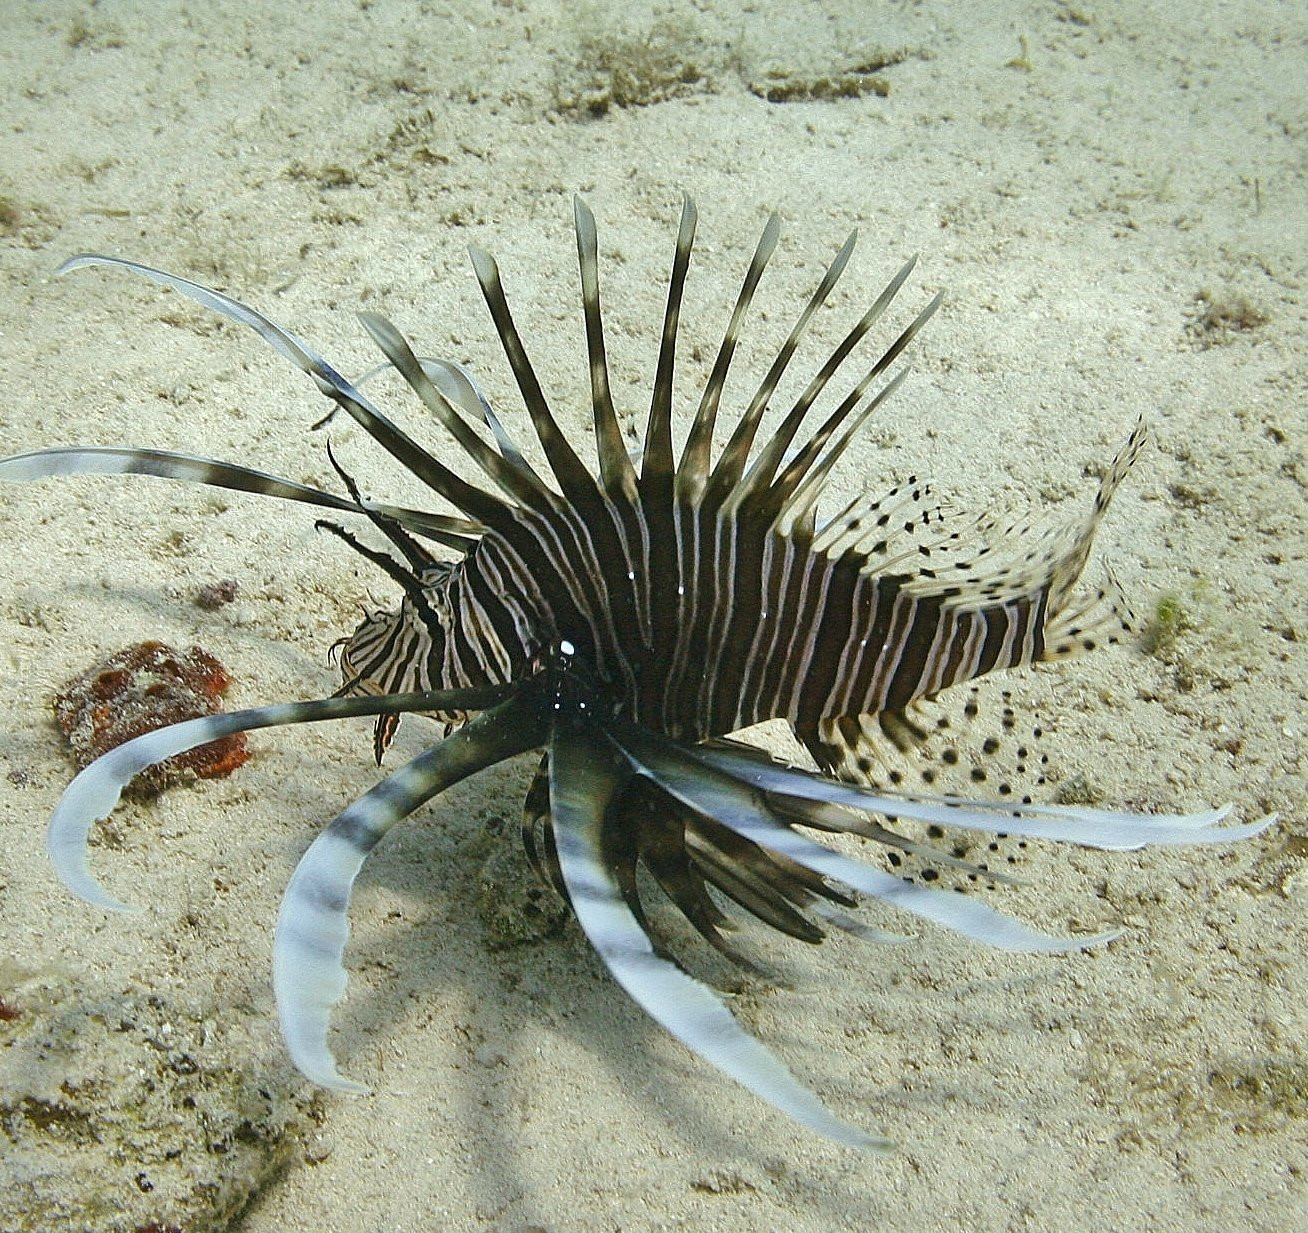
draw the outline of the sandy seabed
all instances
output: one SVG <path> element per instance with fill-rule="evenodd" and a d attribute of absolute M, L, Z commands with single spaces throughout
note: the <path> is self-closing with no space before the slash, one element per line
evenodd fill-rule
<path fill-rule="evenodd" d="M 497 253 L 526 338 L 570 434 L 588 431 L 570 196 L 580 191 L 597 214 L 616 397 L 634 422 L 647 397 L 681 193 L 693 193 L 702 216 L 684 323 L 686 389 L 704 377 L 758 231 L 774 209 L 786 224 L 727 402 L 738 408 L 832 254 L 854 226 L 861 245 L 807 356 L 833 344 L 908 254 L 921 254 L 899 323 L 942 287 L 948 302 L 915 347 L 909 381 L 871 425 L 835 482 L 847 491 L 926 471 L 962 509 L 1021 502 L 1070 518 L 1139 414 L 1154 436 L 1104 526 L 1099 547 L 1140 613 L 1180 616 L 1174 633 L 1014 678 L 1018 704 L 1047 723 L 1052 764 L 1112 805 L 1176 810 L 1232 801 L 1241 820 L 1279 811 L 1279 825 L 1244 845 L 1113 854 L 1033 847 L 1001 906 L 1055 929 L 1130 928 L 1104 951 L 1059 957 L 998 954 L 934 929 L 902 947 L 773 947 L 785 990 L 747 984 L 732 1005 L 843 1117 L 896 1138 L 897 1152 L 870 1157 L 815 1139 L 666 1039 L 610 982 L 574 927 L 506 950 L 488 945 L 487 869 L 521 893 L 531 873 L 494 855 L 513 839 L 526 766 L 511 765 L 451 793 L 389 839 L 360 883 L 335 1047 L 371 1097 L 315 1097 L 282 1057 L 267 972 L 280 888 L 314 829 L 375 780 L 366 721 L 262 733 L 238 774 L 121 807 L 92 854 L 105 883 L 147 911 L 112 919 L 71 899 L 51 877 L 41 833 L 71 766 L 48 709 L 52 692 L 99 655 L 148 637 L 208 647 L 237 677 L 233 706 L 327 694 L 336 684 L 325 650 L 370 606 L 395 602 L 385 582 L 294 507 L 150 480 L 69 480 L 0 489 L 0 999 L 0 1190 L 19 1196 L 0 1224 L 33 1229 L 200 1229 L 363 1230 L 1285 1230 L 1308 1218 L 1304 772 L 1308 624 L 1305 293 L 1306 19 L 1302 4 L 1060 3 L 494 3 L 104 3 L 5 4 L 0 52 L 0 454 L 68 443 L 145 445 L 216 456 L 330 487 L 318 400 L 304 380 L 251 336 L 115 271 L 51 277 L 62 258 L 86 250 L 130 256 L 211 283 L 262 307 L 354 374 L 376 362 L 353 309 L 385 311 L 427 352 L 469 363 L 510 420 L 521 413 L 465 257 L 470 242 Z M 368 490 L 401 502 L 421 499 L 349 425 L 329 433 Z M 198 587 L 236 579 L 237 601 L 210 611 L 191 602 Z M 421 723 L 408 723 L 393 761 L 422 748 Z"/>

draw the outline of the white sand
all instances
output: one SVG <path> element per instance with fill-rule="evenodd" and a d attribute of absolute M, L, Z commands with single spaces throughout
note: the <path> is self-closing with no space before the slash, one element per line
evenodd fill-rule
<path fill-rule="evenodd" d="M 942 286 L 950 298 L 914 352 L 913 375 L 845 469 L 842 485 L 922 468 L 966 505 L 1026 497 L 1069 515 L 1094 487 L 1090 475 L 1143 412 L 1155 434 L 1104 530 L 1100 547 L 1141 612 L 1178 592 L 1199 621 L 1166 662 L 1131 646 L 1021 678 L 1018 697 L 1053 722 L 1052 755 L 1121 805 L 1177 809 L 1232 800 L 1242 820 L 1281 810 L 1277 829 L 1234 848 L 1131 854 L 1038 851 L 1004 905 L 1061 930 L 1125 921 L 1131 933 L 1097 956 L 1002 956 L 932 930 L 907 948 L 774 948 L 796 991 L 744 994 L 736 1008 L 842 1114 L 903 1144 L 891 1157 L 862 1157 L 807 1134 L 663 1037 L 605 976 L 577 933 L 494 955 L 473 900 L 492 818 L 515 824 L 524 768 L 504 768 L 445 799 L 387 842 L 361 882 L 335 1047 L 375 1096 L 326 1100 L 321 1136 L 243 1221 L 245 1232 L 382 1230 L 1286 1230 L 1306 1213 L 1305 791 L 1306 579 L 1304 11 L 1297 3 L 732 4 L 658 5 L 708 78 L 679 98 L 587 119 L 552 110 L 556 84 L 575 94 L 584 34 L 613 40 L 619 7 L 547 3 L 118 4 L 7 5 L 0 42 L 0 191 L 18 210 L 0 245 L 0 455 L 58 443 L 122 443 L 188 450 L 328 483 L 313 391 L 256 341 L 127 276 L 93 270 L 53 282 L 54 265 L 81 249 L 127 255 L 214 283 L 267 309 L 353 373 L 375 362 L 353 308 L 387 311 L 429 352 L 471 362 L 510 417 L 518 406 L 466 262 L 469 242 L 495 250 L 538 366 L 576 434 L 586 423 L 569 196 L 580 190 L 597 213 L 618 400 L 637 410 L 646 393 L 681 191 L 695 195 L 702 218 L 685 328 L 711 352 L 759 227 L 774 208 L 788 223 L 741 371 L 756 373 L 850 227 L 863 239 L 823 338 L 832 341 L 907 254 L 922 254 L 900 321 Z M 375 780 L 366 723 L 258 734 L 255 760 L 234 777 L 126 809 L 122 847 L 93 853 L 107 884 L 150 909 L 143 918 L 106 920 L 60 891 L 42 854 L 42 827 L 70 771 L 47 699 L 97 654 L 146 637 L 202 642 L 233 669 L 236 705 L 327 694 L 336 684 L 324 652 L 369 602 L 393 603 L 386 582 L 313 526 L 310 512 L 153 481 L 99 480 L 0 490 L 0 834 L 0 936 L 18 974 L 58 970 L 109 995 L 147 991 L 240 1020 L 254 1064 L 285 1077 L 268 985 L 271 926 L 290 866 L 318 825 Z M 745 88 L 770 67 L 813 79 L 903 45 L 930 53 L 886 69 L 890 96 L 770 104 Z M 415 500 L 352 426 L 331 434 L 372 489 Z M 1257 329 L 1192 332 L 1199 292 L 1266 315 Z M 239 602 L 210 614 L 188 602 L 196 585 L 236 577 Z M 409 722 L 393 761 L 420 747 L 420 724 Z"/>

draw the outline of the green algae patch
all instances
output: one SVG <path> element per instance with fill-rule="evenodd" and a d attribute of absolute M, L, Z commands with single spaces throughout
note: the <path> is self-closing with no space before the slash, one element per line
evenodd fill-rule
<path fill-rule="evenodd" d="M 1142 635 L 1142 646 L 1146 653 L 1165 660 L 1173 654 L 1178 640 L 1182 634 L 1197 629 L 1202 621 L 1195 610 L 1202 602 L 1202 596 L 1192 595 L 1188 597 L 1169 591 L 1159 597 Z"/>
<path fill-rule="evenodd" d="M 1308 1119 L 1308 1063 L 1296 1058 L 1266 1060 L 1242 1066 L 1229 1066 L 1213 1071 L 1210 1081 L 1216 1102 L 1237 1116 L 1243 1115 L 1244 1128 L 1255 1131 L 1266 1128 L 1267 1124 L 1278 1125 L 1282 1119 Z"/>
<path fill-rule="evenodd" d="M 693 26 L 667 18 L 635 32 L 598 24 L 580 36 L 571 63 L 556 73 L 554 108 L 561 113 L 581 113 L 600 117 L 613 108 L 643 107 L 695 93 L 710 93 L 714 90 L 707 61 L 710 57 L 697 38 Z"/>

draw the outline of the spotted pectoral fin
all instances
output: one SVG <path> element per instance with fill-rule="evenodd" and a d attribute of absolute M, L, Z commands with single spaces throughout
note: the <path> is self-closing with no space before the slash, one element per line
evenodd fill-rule
<path fill-rule="evenodd" d="M 1252 823 L 1222 827 L 1215 825 L 1229 816 L 1231 805 L 1190 814 L 1153 814 L 994 800 L 976 800 L 920 793 L 865 789 L 796 768 L 765 762 L 716 746 L 684 751 L 685 756 L 720 769 L 757 792 L 775 793 L 846 806 L 870 813 L 911 818 L 917 821 L 990 832 L 996 831 L 1111 850 L 1130 850 L 1150 845 L 1183 845 L 1232 842 L 1258 835 L 1277 819 L 1273 814 Z"/>
<path fill-rule="evenodd" d="M 709 816 L 760 847 L 788 859 L 833 882 L 1000 949 L 1028 952 L 1065 952 L 1102 944 L 1121 934 L 1119 929 L 1075 938 L 1045 934 L 968 897 L 913 885 L 897 876 L 861 863 L 801 834 L 766 805 L 767 792 L 852 805 L 861 797 L 855 788 L 779 766 L 770 770 L 752 759 L 721 749 L 686 749 L 649 731 L 624 725 L 618 738 L 633 762 L 676 799 Z M 863 808 L 885 813 L 886 799 L 862 793 Z M 899 810 L 912 817 L 914 807 Z"/>
<path fill-rule="evenodd" d="M 615 763 L 615 751 L 597 731 L 572 731 L 562 722 L 556 727 L 550 753 L 550 792 L 558 859 L 571 902 L 583 930 L 614 978 L 643 1009 L 687 1047 L 802 1124 L 837 1141 L 858 1147 L 885 1148 L 891 1145 L 837 1119 L 768 1049 L 744 1031 L 714 992 L 659 955 L 625 899 L 622 888 L 605 859 L 603 837 L 605 814 L 630 774 Z"/>
<path fill-rule="evenodd" d="M 822 720 L 804 742 L 822 770 L 843 781 L 870 788 L 971 797 L 978 792 L 1026 804 L 1039 797 L 1045 787 L 1049 764 L 1043 724 L 1021 722 L 1012 692 L 985 682 L 913 702 L 905 710 L 845 716 Z"/>
<path fill-rule="evenodd" d="M 1011 692 L 988 680 L 914 702 L 904 711 L 838 717 L 818 722 L 816 733 L 805 743 L 823 771 L 848 784 L 894 795 L 927 793 L 934 797 L 973 800 L 978 792 L 1019 805 L 1048 798 L 1049 761 L 1043 724 L 1021 721 Z M 883 820 L 891 839 L 871 833 L 867 836 L 887 845 L 886 858 L 896 874 L 958 892 L 1004 883 L 1020 884 L 1019 872 L 1029 846 L 1025 838 L 1001 835 L 1005 827 L 996 821 L 985 838 L 965 828 L 912 820 L 911 814 L 886 813 Z"/>
<path fill-rule="evenodd" d="M 903 754 L 924 744 L 931 735 L 906 711 L 883 711 L 877 714 L 865 714 L 820 721 L 816 732 L 799 737 L 821 769 L 848 781 L 862 783 L 877 783 L 898 761 Z"/>

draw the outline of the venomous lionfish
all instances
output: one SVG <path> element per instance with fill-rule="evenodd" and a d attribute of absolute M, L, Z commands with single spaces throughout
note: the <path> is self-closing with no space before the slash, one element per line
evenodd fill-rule
<path fill-rule="evenodd" d="M 866 896 L 1002 949 L 1056 952 L 1092 946 L 1117 935 L 1049 937 L 977 901 L 858 861 L 813 837 L 813 832 L 861 835 L 894 856 L 931 850 L 907 831 L 920 823 L 1117 848 L 1243 839 L 1270 822 L 1212 829 L 1229 811 L 1159 817 L 1039 804 L 1014 796 L 978 801 L 877 783 L 878 750 L 919 741 L 921 701 L 991 671 L 1057 658 L 1117 637 L 1124 623 L 1115 590 L 1075 596 L 1097 525 L 1145 439 L 1139 423 L 1105 474 L 1086 517 L 1049 533 L 984 521 L 953 530 L 926 484 L 912 478 L 879 498 L 861 497 L 825 519 L 817 513 L 830 473 L 866 419 L 901 382 L 880 380 L 941 302 L 939 295 L 869 364 L 814 429 L 804 425 L 911 273 L 909 261 L 849 331 L 760 443 L 760 428 L 805 332 L 847 266 L 854 236 L 839 250 L 720 449 L 713 448 L 725 382 L 754 293 L 779 237 L 775 216 L 763 231 L 677 458 L 672 435 L 678 323 L 698 215 L 689 200 L 682 208 L 642 449 L 628 453 L 610 387 L 592 213 L 578 200 L 575 211 L 597 471 L 588 466 L 553 414 L 511 315 L 495 260 L 474 248 L 471 261 L 548 469 L 531 464 L 463 366 L 419 357 L 388 319 L 362 312 L 360 320 L 394 368 L 485 478 L 473 483 L 401 429 L 359 388 L 288 330 L 224 294 L 134 262 L 83 254 L 61 268 L 110 264 L 142 274 L 255 331 L 456 512 L 432 513 L 368 500 L 333 457 L 345 497 L 209 458 L 145 449 L 90 446 L 43 450 L 0 461 L 0 478 L 20 481 L 65 474 L 145 474 L 270 495 L 361 516 L 389 543 L 383 551 L 330 522 L 322 524 L 386 573 L 404 593 L 398 611 L 373 613 L 340 645 L 344 684 L 334 697 L 206 717 L 145 734 L 104 755 L 71 782 L 50 824 L 47 848 L 64 883 L 94 906 L 121 908 L 88 871 L 87 834 L 140 769 L 231 732 L 354 716 L 375 716 L 378 761 L 402 714 L 427 714 L 453 730 L 341 812 L 308 848 L 285 891 L 275 934 L 274 985 L 285 1042 L 301 1071 L 330 1088 L 361 1090 L 338 1072 L 327 1042 L 330 1013 L 344 992 L 348 899 L 364 859 L 392 826 L 456 781 L 519 753 L 542 751 L 524 809 L 523 842 L 533 867 L 564 896 L 608 970 L 643 1009 L 691 1049 L 808 1127 L 851 1145 L 885 1144 L 837 1118 L 653 937 L 648 898 L 658 890 L 715 949 L 748 963 L 729 937 L 743 912 L 795 939 L 817 942 L 829 926 L 888 941 L 849 913 Z M 774 717 L 788 721 L 821 770 L 787 766 L 729 734 Z M 936 862 L 976 869 L 943 850 Z"/>

